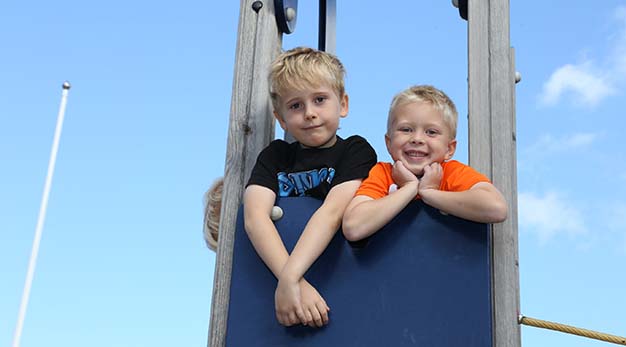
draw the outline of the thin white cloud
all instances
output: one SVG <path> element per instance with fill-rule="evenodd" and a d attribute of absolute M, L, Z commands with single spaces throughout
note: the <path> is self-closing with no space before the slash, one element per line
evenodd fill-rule
<path fill-rule="evenodd" d="M 619 28 L 609 41 L 612 45 L 608 48 L 610 53 L 606 56 L 601 58 L 602 64 L 598 64 L 590 59 L 578 64 L 566 64 L 556 69 L 544 84 L 541 98 L 541 102 L 546 105 L 554 105 L 566 97 L 575 104 L 592 107 L 598 104 L 606 98 L 617 93 L 618 87 L 626 82 L 626 6 L 620 6 L 615 9 L 614 18 Z"/>
<path fill-rule="evenodd" d="M 542 196 L 535 195 L 534 193 L 520 193 L 518 197 L 519 218 L 520 228 L 536 235 L 541 243 L 545 243 L 554 238 L 564 235 L 573 236 L 587 233 L 587 228 L 583 219 L 581 210 L 555 192 L 549 192 Z"/>
<path fill-rule="evenodd" d="M 550 77 L 548 81 L 544 84 L 542 102 L 547 105 L 554 105 L 566 94 L 571 95 L 572 102 L 588 106 L 594 106 L 607 97 L 615 93 L 615 89 L 607 78 L 603 77 L 601 72 L 595 72 L 591 62 L 586 62 L 579 65 L 568 64 L 556 70 Z"/>

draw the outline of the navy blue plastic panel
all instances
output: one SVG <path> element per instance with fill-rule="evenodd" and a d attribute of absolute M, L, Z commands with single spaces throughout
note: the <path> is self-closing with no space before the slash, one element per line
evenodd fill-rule
<path fill-rule="evenodd" d="M 228 347 L 268 346 L 279 347 L 352 346 L 356 347 L 405 346 L 491 346 L 492 326 L 490 293 L 489 238 L 489 226 L 443 215 L 436 210 L 420 202 L 413 202 L 382 230 L 375 234 L 363 248 L 355 249 L 338 233 L 326 250 L 304 276 L 324 297 L 331 309 L 329 325 L 321 329 L 299 326 L 286 328 L 280 325 L 275 318 L 274 304 L 275 278 L 259 258 L 245 234 L 241 210 L 239 214 L 236 233 L 226 343 Z M 310 198 L 283 198 L 278 205 L 284 209 L 284 216 L 276 225 L 288 250 L 292 249 L 308 219 L 320 205 L 320 201 Z"/>

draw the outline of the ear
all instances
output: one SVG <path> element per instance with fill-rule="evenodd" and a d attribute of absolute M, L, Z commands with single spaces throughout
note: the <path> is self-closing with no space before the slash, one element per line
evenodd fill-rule
<path fill-rule="evenodd" d="M 344 94 L 340 101 L 340 108 L 341 106 L 340 115 L 341 117 L 345 117 L 348 115 L 349 107 L 349 98 L 347 94 L 345 92 Z"/>
<path fill-rule="evenodd" d="M 448 146 L 448 150 L 445 156 L 445 160 L 448 160 L 452 158 L 455 152 L 457 143 L 456 139 L 453 139 L 449 141 Z"/>
<path fill-rule="evenodd" d="M 281 128 L 285 131 L 287 131 L 287 128 L 286 123 L 283 118 L 278 112 L 274 110 L 273 113 L 273 114 L 275 118 L 279 123 Z"/>

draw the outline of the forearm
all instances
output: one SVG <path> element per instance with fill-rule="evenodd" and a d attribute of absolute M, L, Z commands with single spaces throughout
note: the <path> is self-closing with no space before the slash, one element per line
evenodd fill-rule
<path fill-rule="evenodd" d="M 446 213 L 465 219 L 477 222 L 486 223 L 496 223 L 506 220 L 508 207 L 503 197 L 498 190 L 490 184 L 486 183 L 479 183 L 469 190 L 458 192 L 443 191 L 436 189 L 427 189 L 420 191 L 420 196 L 423 202 Z"/>
<path fill-rule="evenodd" d="M 287 260 L 281 273 L 280 278 L 293 281 L 298 280 L 303 277 L 305 273 L 326 248 L 339 228 L 343 211 L 333 211 L 328 207 L 321 206 L 313 215 L 310 219 Z"/>
<path fill-rule="evenodd" d="M 268 217 L 267 221 L 256 219 L 256 222 L 246 226 L 246 231 L 251 242 L 256 251 L 259 256 L 277 278 L 278 278 L 289 257 L 289 255 L 274 225 Z"/>
<path fill-rule="evenodd" d="M 313 263 L 321 254 L 328 245 L 339 228 L 341 224 L 342 216 L 360 184 L 361 180 L 351 180 L 353 181 L 344 182 L 332 188 L 321 207 L 311 217 L 292 252 L 281 274 L 281 279 L 293 280 L 301 278 Z"/>
<path fill-rule="evenodd" d="M 417 182 L 413 183 L 408 183 L 391 194 L 379 199 L 373 199 L 365 197 L 356 197 L 349 206 L 343 218 L 343 223 L 342 228 L 344 236 L 350 241 L 357 241 L 366 238 L 382 228 L 407 206 L 414 199 L 417 194 Z"/>
<path fill-rule="evenodd" d="M 288 259 L 289 255 L 273 223 L 270 218 L 270 212 L 274 204 L 275 198 L 275 193 L 268 188 L 256 185 L 252 185 L 245 189 L 244 198 L 244 222 L 246 232 L 253 246 L 260 257 L 277 278 Z"/>

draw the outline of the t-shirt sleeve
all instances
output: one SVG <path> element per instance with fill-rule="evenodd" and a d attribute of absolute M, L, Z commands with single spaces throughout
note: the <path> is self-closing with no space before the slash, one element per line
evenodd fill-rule
<path fill-rule="evenodd" d="M 368 176 L 361 184 L 355 195 L 362 195 L 370 197 L 373 199 L 379 199 L 387 195 L 389 191 L 389 187 L 392 182 L 390 178 L 389 169 L 389 165 L 386 163 L 377 163 L 370 171 Z"/>
<path fill-rule="evenodd" d="M 260 152 L 258 156 L 250 177 L 245 187 L 252 185 L 258 185 L 269 188 L 276 193 L 278 193 L 278 185 L 277 174 L 279 167 L 280 158 L 284 158 L 287 154 L 289 144 L 281 140 L 274 140 L 264 149 Z"/>
<path fill-rule="evenodd" d="M 370 170 L 376 163 L 377 157 L 374 149 L 363 137 L 354 135 L 346 139 L 346 149 L 340 161 L 337 166 L 336 175 L 332 182 L 332 186 L 335 186 L 341 183 L 357 179 L 363 179 L 367 177 Z"/>
<path fill-rule="evenodd" d="M 490 180 L 484 175 L 480 173 L 471 167 L 456 161 L 452 161 L 445 163 L 446 167 L 444 169 L 444 175 L 440 189 L 447 191 L 464 191 L 468 190 L 477 183 L 482 182 L 486 182 L 490 183 Z"/>

